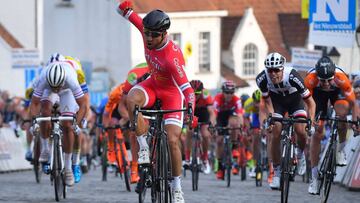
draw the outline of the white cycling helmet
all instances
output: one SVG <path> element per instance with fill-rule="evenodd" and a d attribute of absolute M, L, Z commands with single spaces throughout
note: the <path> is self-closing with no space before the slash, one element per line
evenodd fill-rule
<path fill-rule="evenodd" d="M 264 62 L 266 68 L 279 68 L 279 69 L 283 68 L 284 65 L 286 61 L 285 57 L 280 54 L 276 52 L 272 52 L 274 53 L 270 53 L 266 58 Z"/>
<path fill-rule="evenodd" d="M 52 88 L 56 88 L 60 87 L 63 83 L 65 79 L 65 75 L 64 64 L 56 62 L 54 63 L 49 64 L 46 74 L 46 78 L 48 83 Z"/>

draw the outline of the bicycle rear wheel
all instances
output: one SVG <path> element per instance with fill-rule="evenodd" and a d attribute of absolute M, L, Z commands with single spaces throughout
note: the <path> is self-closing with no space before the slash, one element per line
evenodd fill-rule
<path fill-rule="evenodd" d="M 329 150 L 329 151 L 327 155 L 329 156 L 325 157 L 324 162 L 323 169 L 321 170 L 322 178 L 321 176 L 320 191 L 321 201 L 322 203 L 326 203 L 328 198 L 333 180 L 335 173 L 336 162 L 335 157 L 334 150 Z"/>
<path fill-rule="evenodd" d="M 283 145 L 283 150 L 282 154 L 284 154 L 281 161 L 281 177 L 280 181 L 281 197 L 281 202 L 283 203 L 287 203 L 288 201 L 288 196 L 290 184 L 290 172 L 291 168 L 290 163 L 291 165 L 290 154 L 290 149 L 291 151 L 290 143 L 285 143 L 285 145 Z M 283 153 L 284 151 L 285 153 L 285 154 Z"/>
<path fill-rule="evenodd" d="M 61 196 L 63 196 L 63 191 L 65 191 L 64 181 L 62 173 L 61 159 L 60 157 L 61 155 L 59 145 L 59 141 L 57 136 L 54 136 L 53 143 L 53 148 L 54 146 L 53 153 L 53 159 L 52 174 L 54 183 L 55 199 L 57 201 L 59 201 Z"/>

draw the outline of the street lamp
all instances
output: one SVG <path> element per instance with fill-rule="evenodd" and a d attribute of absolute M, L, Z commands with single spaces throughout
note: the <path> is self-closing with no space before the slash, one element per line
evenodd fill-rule
<path fill-rule="evenodd" d="M 356 37 L 356 41 L 359 48 L 360 46 L 360 25 L 359 25 L 356 30 L 356 36 L 355 34 Z"/>
<path fill-rule="evenodd" d="M 332 61 L 336 64 L 338 64 L 340 58 L 340 54 L 336 48 L 334 47 L 333 47 L 328 54 L 328 55 Z"/>

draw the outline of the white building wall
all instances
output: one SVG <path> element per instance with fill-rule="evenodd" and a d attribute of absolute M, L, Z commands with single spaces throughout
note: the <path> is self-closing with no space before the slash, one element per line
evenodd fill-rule
<path fill-rule="evenodd" d="M 24 77 L 24 69 L 22 68 L 15 68 L 17 69 L 12 68 L 11 48 L 1 37 L 0 39 L 0 90 L 8 90 L 12 96 L 19 95 L 24 95 L 25 83 L 25 81 L 20 79 Z"/>
<path fill-rule="evenodd" d="M 255 79 L 256 75 L 262 71 L 264 67 L 263 62 L 266 57 L 268 50 L 268 45 L 264 36 L 255 17 L 251 8 L 250 8 L 245 11 L 244 16 L 234 35 L 234 37 L 231 43 L 230 48 L 232 52 L 235 70 L 235 74 L 240 77 L 244 79 Z M 256 74 L 252 76 L 247 76 L 243 75 L 243 51 L 245 46 L 250 43 L 255 44 L 258 50 L 257 70 L 255 72 Z"/>
<path fill-rule="evenodd" d="M 34 48 L 35 46 L 35 0 L 2 0 L 0 8 L 0 23 L 4 25 L 4 26 L 23 46 L 29 48 Z"/>
<path fill-rule="evenodd" d="M 116 5 L 113 1 L 93 0 L 89 4 L 89 1 L 83 0 L 72 1 L 73 7 L 58 7 L 58 0 L 46 0 L 44 3 L 44 36 L 43 40 L 44 60 L 48 59 L 51 54 L 55 52 L 59 52 L 68 55 L 75 56 L 81 60 L 92 62 L 94 68 L 105 68 L 109 70 L 111 76 L 115 83 L 119 83 L 125 79 L 127 73 L 130 68 L 130 41 L 129 24 L 115 11 Z"/>

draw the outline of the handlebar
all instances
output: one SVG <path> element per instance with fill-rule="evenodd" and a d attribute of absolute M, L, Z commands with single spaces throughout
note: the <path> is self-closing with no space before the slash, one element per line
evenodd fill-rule
<path fill-rule="evenodd" d="M 310 134 L 312 122 L 310 118 L 297 118 L 291 117 L 287 118 L 281 117 L 273 117 L 272 114 L 269 114 L 268 118 L 267 118 L 265 123 L 264 126 L 267 127 L 273 124 L 275 123 L 273 122 L 279 122 L 285 125 L 292 125 L 296 123 L 302 123 L 306 124 L 306 129 Z"/>
<path fill-rule="evenodd" d="M 188 114 L 191 113 L 190 116 L 190 120 L 192 124 L 192 108 L 191 103 L 190 103 L 188 108 L 179 109 L 171 110 L 164 110 L 142 109 L 137 105 L 135 105 L 134 114 L 133 124 L 131 127 L 132 130 L 135 130 L 137 126 L 137 122 L 138 116 L 139 113 L 143 113 L 155 115 L 161 115 L 169 113 L 180 112 L 187 112 Z M 152 120 L 156 120 L 156 116 L 144 116 L 142 117 L 148 118 Z"/>
<path fill-rule="evenodd" d="M 48 116 L 50 117 L 40 117 L 34 118 L 34 121 L 37 122 L 52 121 L 50 122 L 65 121 L 71 121 L 75 122 L 76 120 L 76 118 L 72 116 L 64 116 L 54 117 Z"/>
<path fill-rule="evenodd" d="M 354 125 L 358 127 L 360 126 L 360 118 L 358 117 L 356 121 L 352 120 L 343 119 L 338 117 L 338 116 L 333 117 L 325 116 L 321 116 L 322 114 L 321 110 L 316 117 L 316 121 L 321 120 L 331 121 L 338 122 L 346 123 Z M 354 130 L 354 134 L 353 136 L 355 137 L 359 135 L 360 135 L 360 132 L 358 132 Z"/>

